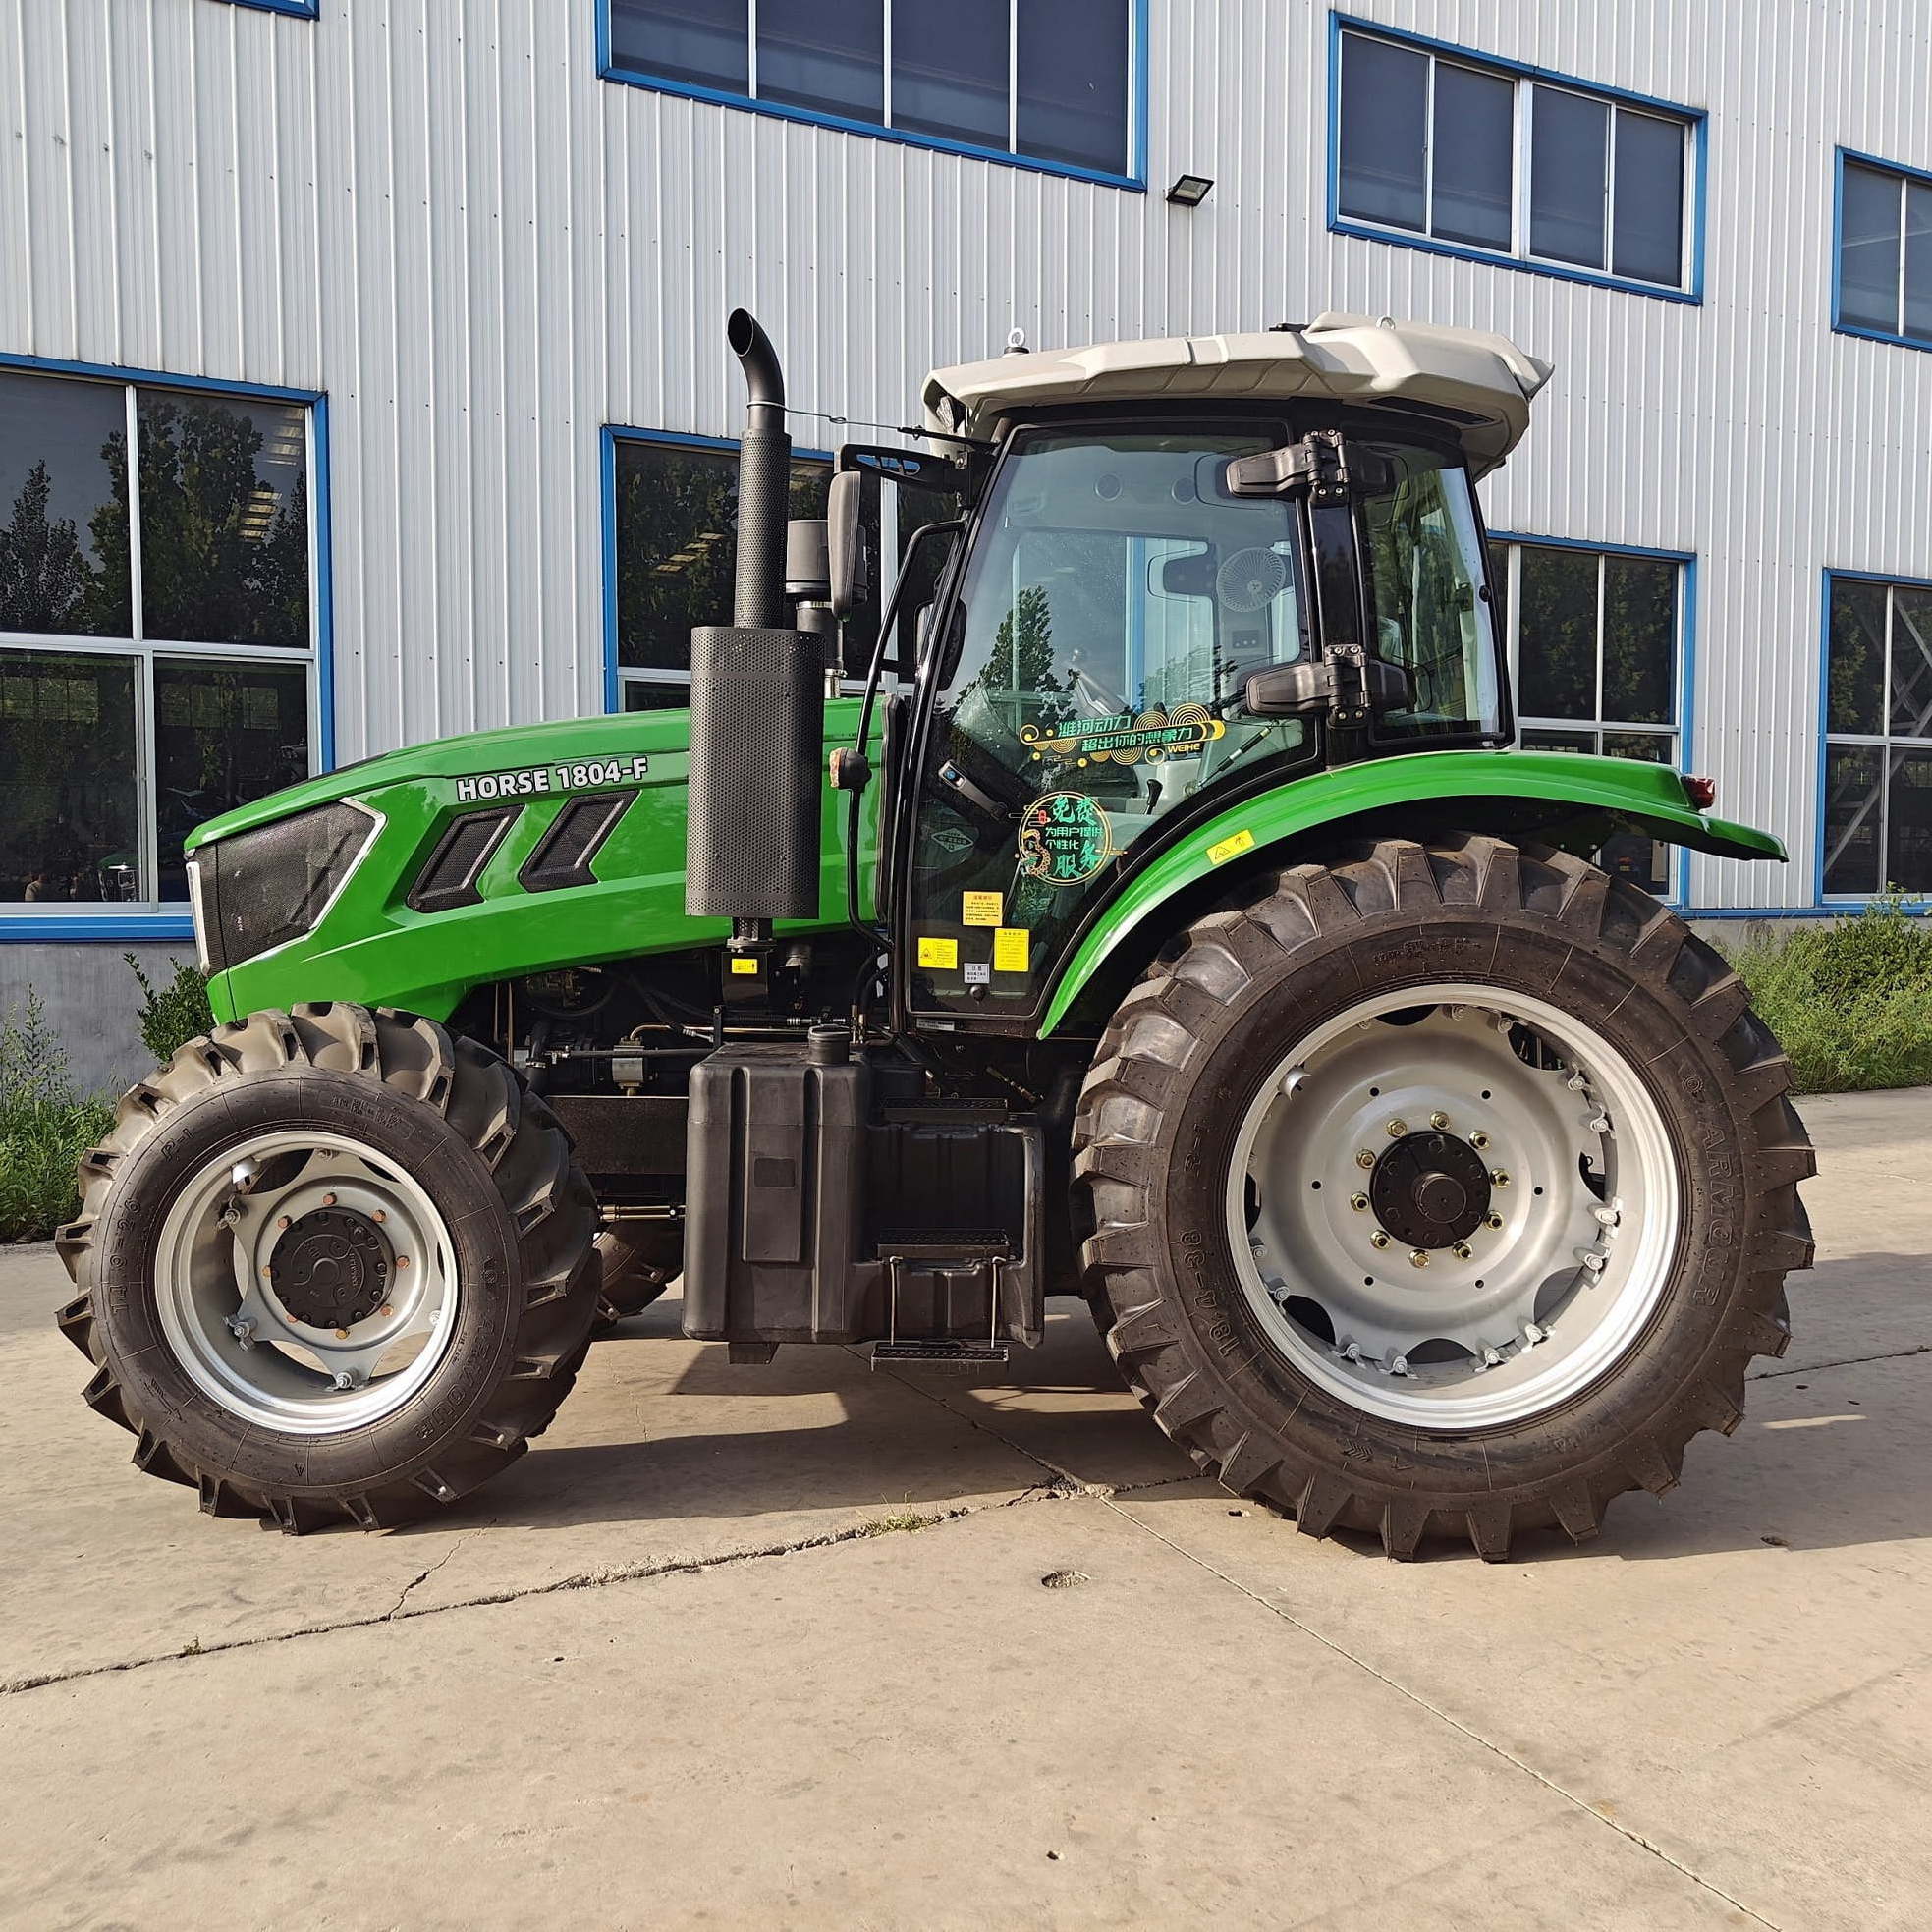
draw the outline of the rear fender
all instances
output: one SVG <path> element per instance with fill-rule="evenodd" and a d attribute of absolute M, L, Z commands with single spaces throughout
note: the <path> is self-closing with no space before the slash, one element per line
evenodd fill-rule
<path fill-rule="evenodd" d="M 1696 810 L 1679 774 L 1666 766 L 1565 753 L 1492 752 L 1417 753 L 1331 769 L 1264 793 L 1196 825 L 1129 877 L 1101 908 L 1053 988 L 1040 1028 L 1043 1038 L 1067 1027 L 1071 1016 L 1101 1019 L 1171 932 L 1249 874 L 1304 859 L 1312 851 L 1361 833 L 1438 836 L 1445 831 L 1497 831 L 1588 853 L 1613 830 L 1628 828 L 1665 843 L 1730 858 L 1785 860 L 1785 848 L 1774 836 Z"/>

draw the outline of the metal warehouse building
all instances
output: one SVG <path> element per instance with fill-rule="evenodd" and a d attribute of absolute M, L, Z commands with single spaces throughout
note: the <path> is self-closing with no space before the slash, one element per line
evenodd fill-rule
<path fill-rule="evenodd" d="M 1355 0 L 1346 13 L 1305 0 L 0 0 L 0 1000 L 39 987 L 88 1082 L 133 1071 L 125 951 L 186 952 L 182 837 L 198 818 L 311 770 L 440 733 L 681 698 L 689 624 L 722 611 L 729 567 L 729 436 L 739 408 L 722 318 L 750 305 L 785 353 L 801 448 L 909 421 L 926 368 L 995 353 L 1016 327 L 1031 345 L 1262 328 L 1335 308 L 1498 329 L 1558 366 L 1524 451 L 1483 490 L 1507 593 L 1523 739 L 1663 759 L 1716 775 L 1721 810 L 1779 833 L 1789 867 L 1623 860 L 1697 914 L 1812 913 L 1932 884 L 1932 14 L 1912 0 Z"/>

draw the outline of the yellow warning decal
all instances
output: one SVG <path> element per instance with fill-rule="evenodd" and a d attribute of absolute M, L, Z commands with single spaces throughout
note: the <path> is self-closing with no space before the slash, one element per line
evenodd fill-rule
<path fill-rule="evenodd" d="M 966 891 L 963 896 L 962 924 L 968 926 L 984 926 L 999 927 L 1003 919 L 1003 894 L 996 891 Z"/>
<path fill-rule="evenodd" d="M 1209 847 L 1206 855 L 1211 864 L 1220 865 L 1252 848 L 1256 842 L 1250 830 L 1244 829 Z"/>
<path fill-rule="evenodd" d="M 1000 927 L 994 932 L 993 963 L 994 970 L 1025 973 L 1029 966 L 1029 929 Z"/>
<path fill-rule="evenodd" d="M 957 968 L 959 942 L 953 938 L 919 937 L 917 944 L 917 963 L 920 967 L 947 969 Z"/>
<path fill-rule="evenodd" d="M 753 957 L 734 957 L 729 961 L 731 974 L 745 976 L 755 976 L 758 971 L 758 961 Z"/>

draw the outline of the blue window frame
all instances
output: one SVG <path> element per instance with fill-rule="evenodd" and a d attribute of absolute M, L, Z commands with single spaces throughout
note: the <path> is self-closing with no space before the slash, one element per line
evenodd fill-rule
<path fill-rule="evenodd" d="M 325 399 L 313 393 L 0 354 L 0 939 L 188 937 L 182 840 L 201 820 L 333 763 Z"/>
<path fill-rule="evenodd" d="M 1821 692 L 1823 745 L 1819 769 L 1819 904 L 1856 904 L 1891 890 L 1916 896 L 1932 894 L 1932 581 L 1829 570 L 1825 575 Z"/>
<path fill-rule="evenodd" d="M 1147 0 L 596 0 L 599 73 L 607 80 L 927 148 L 1131 189 L 1145 187 Z"/>
<path fill-rule="evenodd" d="M 1504 632 L 1512 674 L 1520 743 L 1525 748 L 1619 756 L 1685 768 L 1694 654 L 1695 558 L 1690 553 L 1517 534 L 1491 533 L 1493 576 L 1504 605 Z M 1614 839 L 1598 856 L 1607 869 L 1675 904 L 1684 899 L 1684 855 L 1661 844 L 1632 837 Z"/>
<path fill-rule="evenodd" d="M 1932 175 L 1839 148 L 1836 163 L 1833 321 L 1838 332 L 1924 350 L 1932 349 Z"/>
<path fill-rule="evenodd" d="M 1331 15 L 1329 226 L 1331 231 L 1681 302 L 1702 301 L 1706 118 L 1703 112 L 1335 14 Z"/>
<path fill-rule="evenodd" d="M 319 17 L 320 0 L 230 0 L 230 3 L 254 10 L 276 13 L 313 20 Z"/>

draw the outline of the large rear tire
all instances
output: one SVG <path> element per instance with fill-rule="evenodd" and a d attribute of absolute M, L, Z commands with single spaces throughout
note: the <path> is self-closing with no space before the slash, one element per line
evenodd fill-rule
<path fill-rule="evenodd" d="M 1808 1264 L 1812 1245 L 1796 1184 L 1815 1169 L 1781 1052 L 1724 960 L 1650 898 L 1571 855 L 1456 834 L 1433 844 L 1389 839 L 1270 877 L 1174 941 L 1113 1018 L 1084 1086 L 1074 1132 L 1089 1297 L 1118 1364 L 1166 1431 L 1229 1487 L 1289 1509 L 1306 1532 L 1370 1531 L 1398 1558 L 1444 1534 L 1500 1559 L 1518 1532 L 1553 1525 L 1583 1541 L 1621 1491 L 1673 1488 L 1693 1434 L 1738 1426 L 1748 1361 L 1789 1345 L 1783 1276 Z"/>
<path fill-rule="evenodd" d="M 338 1519 L 379 1529 L 455 1502 L 519 1458 L 571 1389 L 598 1306 L 597 1206 L 554 1116 L 495 1055 L 424 1019 L 336 1003 L 255 1014 L 192 1042 L 120 1101 L 112 1133 L 81 1163 L 82 1215 L 56 1238 L 79 1294 L 59 1315 L 62 1328 L 96 1367 L 85 1400 L 138 1437 L 137 1466 L 196 1489 L 206 1513 L 270 1518 L 292 1534 Z"/>

